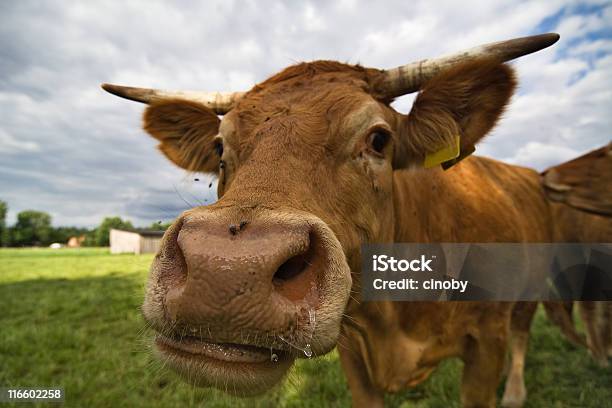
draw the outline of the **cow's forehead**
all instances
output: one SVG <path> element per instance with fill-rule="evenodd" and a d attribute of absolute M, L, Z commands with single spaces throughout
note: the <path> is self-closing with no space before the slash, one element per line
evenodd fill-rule
<path fill-rule="evenodd" d="M 223 119 L 220 126 L 220 134 L 228 144 L 239 150 L 250 150 L 268 135 L 281 140 L 275 133 L 281 132 L 285 140 L 293 140 L 297 149 L 301 145 L 300 141 L 305 141 L 312 146 L 325 144 L 328 149 L 345 146 L 350 147 L 353 136 L 362 134 L 375 125 L 384 126 L 393 121 L 393 111 L 383 103 L 379 102 L 370 91 L 370 81 L 376 71 L 357 66 L 353 66 L 330 61 L 317 61 L 310 63 L 304 63 L 290 67 L 252 88 Z"/>
<path fill-rule="evenodd" d="M 314 99 L 308 101 L 304 100 L 295 104 L 287 103 L 277 109 L 270 107 L 260 110 L 255 106 L 249 111 L 239 110 L 233 111 L 224 116 L 220 124 L 219 135 L 228 143 L 236 148 L 247 145 L 251 147 L 265 136 L 265 129 L 293 129 L 284 136 L 296 139 L 307 139 L 311 142 L 326 144 L 328 148 L 339 148 L 343 146 L 351 150 L 359 136 L 365 135 L 371 128 L 380 128 L 392 131 L 394 120 L 393 111 L 380 102 L 365 93 L 357 93 L 349 96 L 344 95 L 335 99 L 329 97 L 327 101 Z M 312 106 L 308 103 L 317 103 L 317 106 Z"/>
<path fill-rule="evenodd" d="M 252 114 L 291 113 L 307 111 L 312 114 L 317 112 L 328 111 L 333 107 L 343 107 L 350 108 L 350 104 L 357 99 L 368 99 L 369 89 L 368 70 L 358 66 L 353 66 L 330 61 L 317 61 L 310 63 L 303 63 L 287 68 L 278 74 L 255 86 L 244 96 L 234 109 L 239 114 L 247 112 Z"/>
<path fill-rule="evenodd" d="M 306 82 L 298 82 L 297 85 L 277 84 L 269 89 L 248 94 L 234 109 L 223 117 L 220 127 L 220 134 L 226 139 L 245 139 L 255 135 L 267 122 L 283 122 L 298 132 L 307 128 L 332 137 L 348 132 L 356 133 L 372 126 L 373 122 L 385 123 L 389 118 L 390 109 L 370 95 L 358 81 L 326 81 L 322 78 L 316 78 Z"/>

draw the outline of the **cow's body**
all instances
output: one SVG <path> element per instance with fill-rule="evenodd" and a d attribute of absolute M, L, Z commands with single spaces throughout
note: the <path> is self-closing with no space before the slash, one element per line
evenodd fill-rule
<path fill-rule="evenodd" d="M 537 302 L 372 302 L 362 303 L 352 302 L 348 307 L 350 318 L 345 319 L 343 329 L 347 340 L 338 345 L 356 405 L 382 404 L 383 392 L 393 392 L 422 382 L 442 359 L 456 355 L 465 362 L 464 385 L 472 383 L 476 391 L 462 397 L 472 405 L 493 405 L 507 344 L 511 333 L 512 362 L 503 401 L 505 406 L 520 406 L 525 398 L 523 371 L 529 329 Z M 612 238 L 612 218 L 591 214 L 548 200 L 541 185 L 539 174 L 534 170 L 480 157 L 470 157 L 448 171 L 407 170 L 394 173 L 395 242 L 447 242 L 609 242 Z M 586 322 L 591 353 L 603 363 L 607 358 L 606 351 L 609 346 L 610 302 L 583 302 L 581 312 Z M 556 310 L 557 323 L 562 327 L 571 316 L 559 312 L 558 304 L 546 304 Z M 566 327 L 568 337 L 574 336 L 573 327 Z"/>
<path fill-rule="evenodd" d="M 495 392 L 500 379 L 509 334 L 513 302 L 371 302 L 358 304 L 354 302 L 349 304 L 348 312 L 351 317 L 343 325 L 347 340 L 339 344 L 344 367 L 348 374 L 355 405 L 371 406 L 373 402 L 382 403 L 383 391 L 396 391 L 424 380 L 439 361 L 450 356 L 460 356 L 465 362 L 464 383 L 473 395 L 464 395 L 463 399 L 474 405 L 491 406 L 495 400 Z M 549 207 L 540 187 L 538 173 L 530 169 L 510 165 L 479 157 L 470 157 L 447 171 L 439 170 L 407 170 L 394 173 L 395 242 L 551 242 L 552 235 Z"/>

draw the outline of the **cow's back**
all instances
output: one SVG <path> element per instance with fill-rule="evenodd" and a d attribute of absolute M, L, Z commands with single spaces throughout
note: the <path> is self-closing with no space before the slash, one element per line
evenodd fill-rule
<path fill-rule="evenodd" d="M 550 242 L 552 235 L 548 202 L 543 194 L 538 173 L 531 169 L 507 164 L 492 159 L 475 156 L 466 159 L 446 171 L 439 169 L 414 169 L 398 171 L 394 175 L 396 226 L 395 236 L 397 242 Z"/>

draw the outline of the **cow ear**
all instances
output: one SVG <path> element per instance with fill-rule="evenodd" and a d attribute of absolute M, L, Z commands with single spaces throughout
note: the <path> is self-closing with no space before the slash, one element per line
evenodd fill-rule
<path fill-rule="evenodd" d="M 215 137 L 218 132 L 220 120 L 213 111 L 200 103 L 178 99 L 153 102 L 145 111 L 143 117 L 143 129 L 160 142 L 158 148 L 171 161 L 180 167 L 189 171 L 214 172 L 218 169 L 220 160 L 215 148 Z"/>
<path fill-rule="evenodd" d="M 394 168 L 402 168 L 414 164 L 429 167 L 442 164 L 445 168 L 472 153 L 476 144 L 493 128 L 502 114 L 511 97 L 516 86 L 515 74 L 512 68 L 495 60 L 481 59 L 462 63 L 441 73 L 426 83 L 416 98 L 410 113 L 403 119 L 399 144 L 395 150 Z"/>

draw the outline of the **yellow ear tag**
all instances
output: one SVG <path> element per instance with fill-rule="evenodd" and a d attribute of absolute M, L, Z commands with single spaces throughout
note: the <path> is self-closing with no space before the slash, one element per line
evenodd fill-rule
<path fill-rule="evenodd" d="M 460 155 L 460 136 L 456 134 L 453 144 L 445 147 L 435 152 L 427 154 L 424 161 L 424 167 L 429 168 L 437 166 L 443 163 L 456 158 Z"/>

